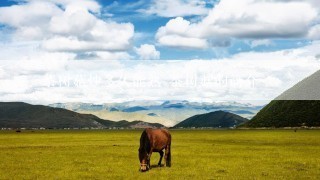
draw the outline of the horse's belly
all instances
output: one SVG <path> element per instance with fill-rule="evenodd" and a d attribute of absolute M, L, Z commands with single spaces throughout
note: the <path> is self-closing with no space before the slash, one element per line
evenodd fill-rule
<path fill-rule="evenodd" d="M 157 152 L 161 151 L 166 148 L 166 144 L 158 144 L 153 147 L 153 152 Z"/>
<path fill-rule="evenodd" d="M 153 149 L 153 152 L 159 152 L 163 150 L 165 148 L 161 148 L 157 149 Z"/>

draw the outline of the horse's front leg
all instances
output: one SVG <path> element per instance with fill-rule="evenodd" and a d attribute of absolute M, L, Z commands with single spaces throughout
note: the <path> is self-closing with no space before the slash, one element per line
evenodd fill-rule
<path fill-rule="evenodd" d="M 163 151 L 159 151 L 160 157 L 158 164 L 158 166 L 161 166 L 161 162 L 163 157 L 164 152 Z"/>
<path fill-rule="evenodd" d="M 151 156 L 153 151 L 152 147 L 148 155 L 148 158 L 147 162 L 149 169 L 151 169 L 150 162 Z"/>

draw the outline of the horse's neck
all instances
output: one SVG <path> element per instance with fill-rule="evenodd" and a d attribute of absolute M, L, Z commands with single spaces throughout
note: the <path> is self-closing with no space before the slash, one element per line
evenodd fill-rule
<path fill-rule="evenodd" d="M 151 146 L 150 142 L 150 138 L 148 134 L 148 133 L 145 132 L 144 137 L 143 135 L 143 139 L 141 143 L 142 149 L 147 153 L 149 153 Z"/>

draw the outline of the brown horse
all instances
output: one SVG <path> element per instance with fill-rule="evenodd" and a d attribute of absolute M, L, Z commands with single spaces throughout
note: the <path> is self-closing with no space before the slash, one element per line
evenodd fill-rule
<path fill-rule="evenodd" d="M 146 128 L 142 133 L 140 140 L 139 154 L 140 166 L 140 171 L 144 172 L 150 169 L 150 159 L 153 151 L 154 152 L 159 152 L 160 156 L 160 159 L 157 166 L 161 166 L 161 162 L 163 157 L 164 152 L 163 151 L 165 148 L 165 157 L 164 157 L 166 162 L 165 166 L 171 167 L 171 135 L 168 130 L 164 129 L 156 129 Z"/>

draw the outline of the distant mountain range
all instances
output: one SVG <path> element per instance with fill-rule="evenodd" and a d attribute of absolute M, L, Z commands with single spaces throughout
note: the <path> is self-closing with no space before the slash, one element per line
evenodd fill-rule
<path fill-rule="evenodd" d="M 82 114 L 65 109 L 60 108 L 56 108 L 40 105 L 31 105 L 26 103 L 20 102 L 0 102 L 0 128 L 51 128 L 55 129 L 68 128 L 127 128 L 135 128 L 158 127 L 165 127 L 158 123 L 150 123 L 139 121 L 127 122 L 129 121 L 120 121 L 118 122 L 107 120 L 102 119 L 90 114 Z"/>
<path fill-rule="evenodd" d="M 203 127 L 222 128 L 226 128 L 235 127 L 248 121 L 249 120 L 240 116 L 229 112 L 219 111 L 214 111 L 216 112 L 212 112 L 204 114 L 197 115 L 190 117 L 174 126 L 176 128 L 181 128 L 181 127 L 186 128 L 197 127 L 195 128 Z"/>
<path fill-rule="evenodd" d="M 115 121 L 98 120 L 96 121 L 106 126 L 107 127 L 127 128 L 158 128 L 165 127 L 164 125 L 157 123 L 149 123 L 141 121 L 134 121 L 130 122 L 125 120 L 114 122 Z"/>
<path fill-rule="evenodd" d="M 102 119 L 108 119 L 113 121 L 117 121 L 124 120 L 131 121 L 140 120 L 145 122 L 154 123 L 159 123 L 171 127 L 184 120 L 192 116 L 199 114 L 203 114 L 211 112 L 220 110 L 237 114 L 249 119 L 253 117 L 263 106 L 255 106 L 250 104 L 246 104 L 234 102 L 195 102 L 171 100 L 172 101 L 132 101 L 120 103 L 106 103 L 98 105 L 94 104 L 86 103 L 61 103 L 51 104 L 48 106 L 63 108 L 81 113 L 88 114 L 92 114 Z"/>
<path fill-rule="evenodd" d="M 139 106 L 135 106 L 133 107 L 128 108 L 121 110 L 124 112 L 135 112 L 139 111 L 148 110 L 147 108 Z"/>

